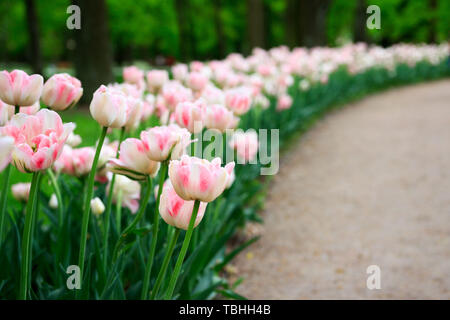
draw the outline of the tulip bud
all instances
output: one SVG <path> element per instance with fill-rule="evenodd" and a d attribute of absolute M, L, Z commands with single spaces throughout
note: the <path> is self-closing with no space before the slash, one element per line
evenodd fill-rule
<path fill-rule="evenodd" d="M 39 99 L 42 93 L 43 85 L 43 76 L 36 74 L 30 76 L 21 70 L 14 70 L 10 73 L 6 71 L 0 72 L 0 100 L 12 106 L 30 106 L 36 103 Z"/>
<path fill-rule="evenodd" d="M 100 198 L 96 197 L 90 201 L 90 206 L 93 214 L 97 216 L 98 216 L 104 212 L 105 208 L 104 204 L 103 203 Z"/>
<path fill-rule="evenodd" d="M 19 201 L 23 202 L 27 202 L 29 198 L 30 189 L 31 187 L 31 183 L 18 183 L 13 185 L 12 184 L 11 190 L 14 198 Z"/>
<path fill-rule="evenodd" d="M 125 67 L 123 70 L 123 78 L 125 82 L 132 84 L 139 84 L 143 81 L 144 77 L 144 72 L 135 66 L 128 66 L 130 67 Z"/>
<path fill-rule="evenodd" d="M 143 104 L 141 99 L 137 99 L 130 96 L 128 96 L 127 99 L 129 113 L 127 121 L 125 125 L 125 129 L 129 132 L 138 128 L 142 118 Z"/>
<path fill-rule="evenodd" d="M 169 109 L 173 111 L 180 102 L 188 101 L 192 100 L 193 95 L 191 90 L 185 87 L 178 82 L 175 81 L 171 81 L 163 86 L 161 94 L 165 102 L 165 106 Z"/>
<path fill-rule="evenodd" d="M 188 69 L 187 65 L 183 64 L 178 64 L 172 67 L 172 72 L 174 79 L 179 80 L 177 81 L 183 82 L 187 77 L 188 73 Z"/>
<path fill-rule="evenodd" d="M 175 160 L 180 158 L 186 151 L 187 146 L 191 143 L 191 135 L 187 129 L 178 127 L 177 125 L 173 124 L 168 126 L 164 126 L 154 127 L 146 131 L 141 131 L 141 139 L 144 144 L 147 155 L 149 158 L 155 161 L 162 161 L 170 159 Z"/>
<path fill-rule="evenodd" d="M 175 120 L 178 125 L 187 129 L 192 133 L 196 133 L 200 132 L 203 128 L 202 117 L 202 108 L 204 108 L 204 104 L 199 100 L 195 102 L 188 102 L 188 101 L 180 103 L 177 106 L 174 115 Z"/>
<path fill-rule="evenodd" d="M 4 137 L 0 136 L 0 172 L 8 165 L 11 159 L 11 151 L 13 150 L 14 146 L 14 140 L 12 137 L 6 136 Z"/>
<path fill-rule="evenodd" d="M 147 82 L 148 90 L 152 93 L 157 93 L 169 79 L 168 72 L 165 70 L 152 70 L 147 73 Z"/>
<path fill-rule="evenodd" d="M 83 88 L 81 87 L 81 83 L 77 78 L 73 77 L 66 73 L 62 73 L 60 74 L 56 74 L 49 78 L 44 85 L 41 100 L 42 98 L 42 102 L 52 109 L 57 111 L 61 111 L 69 108 L 73 106 L 78 102 L 81 97 L 83 93 Z"/>
<path fill-rule="evenodd" d="M 75 147 L 82 143 L 82 139 L 80 135 L 75 134 L 72 132 L 68 137 L 66 141 L 66 144 L 72 147 Z"/>
<path fill-rule="evenodd" d="M 193 213 L 194 201 L 188 201 L 184 200 L 178 196 L 173 187 L 169 179 L 164 184 L 163 189 L 161 195 L 159 206 L 159 211 L 162 218 L 166 223 L 175 227 L 185 230 L 189 229 L 188 228 L 192 213 Z M 195 221 L 194 228 L 200 223 L 204 215 L 206 209 L 207 203 L 205 202 L 201 202 L 199 208 L 197 216 Z"/>
<path fill-rule="evenodd" d="M 5 126 L 14 114 L 15 110 L 14 111 L 14 106 L 9 105 L 0 100 L 0 126 Z"/>
<path fill-rule="evenodd" d="M 250 109 L 251 105 L 251 90 L 247 88 L 243 87 L 239 87 L 237 88 L 231 89 L 226 92 L 226 105 L 229 109 L 233 111 L 235 115 L 242 115 L 246 113 Z"/>
<path fill-rule="evenodd" d="M 256 131 L 251 131 L 247 132 L 237 131 L 233 135 L 231 140 L 229 144 L 231 148 L 236 150 L 238 158 L 246 163 L 254 160 L 257 154 L 259 146 L 258 137 Z"/>
<path fill-rule="evenodd" d="M 52 194 L 50 198 L 49 203 L 50 208 L 54 209 L 58 208 L 58 202 L 57 198 L 55 194 Z"/>
<path fill-rule="evenodd" d="M 198 92 L 203 90 L 208 82 L 208 78 L 206 76 L 199 72 L 191 72 L 188 77 L 187 81 L 187 85 L 194 91 Z"/>
<path fill-rule="evenodd" d="M 108 165 L 109 170 L 115 173 L 124 175 L 134 180 L 145 180 L 149 176 L 154 177 L 157 173 L 161 163 L 148 159 L 144 143 L 141 140 L 133 138 L 128 138 L 122 142 L 120 149 L 120 154 L 119 159 L 110 159 Z"/>
<path fill-rule="evenodd" d="M 229 163 L 224 167 L 219 166 L 221 162 L 220 158 L 216 158 L 210 162 L 207 160 L 185 155 L 179 160 L 174 160 L 169 163 L 169 178 L 175 190 L 180 197 L 185 200 L 199 200 L 205 202 L 210 202 L 217 198 L 224 190 L 227 184 L 230 175 L 234 167 L 234 162 Z"/>
<path fill-rule="evenodd" d="M 125 176 L 121 175 L 116 175 L 115 182 L 113 189 L 112 199 L 115 204 L 120 194 L 122 206 L 129 208 L 132 213 L 136 213 L 139 207 L 139 203 L 141 186 L 139 182 L 131 180 Z M 109 194 L 110 187 L 110 183 L 108 183 L 106 190 Z M 109 174 L 111 177 L 112 175 L 110 172 Z"/>
<path fill-rule="evenodd" d="M 90 111 L 92 116 L 100 125 L 104 127 L 119 128 L 124 126 L 128 119 L 128 107 L 125 94 L 118 90 L 102 85 L 94 94 L 93 98 L 90 105 Z"/>
<path fill-rule="evenodd" d="M 284 94 L 279 97 L 278 96 L 277 109 L 279 111 L 285 110 L 290 108 L 293 102 L 291 97 L 289 96 L 290 95 Z"/>
<path fill-rule="evenodd" d="M 22 113 L 29 115 L 34 115 L 39 111 L 41 107 L 39 101 L 36 102 L 36 103 L 30 106 L 24 106 L 20 107 L 19 112 Z"/>
<path fill-rule="evenodd" d="M 211 105 L 205 108 L 204 107 L 204 112 L 203 119 L 204 117 L 205 126 L 209 129 L 214 129 L 223 132 L 227 129 L 231 129 L 234 120 L 234 116 L 232 112 L 223 106 L 221 105 Z"/>

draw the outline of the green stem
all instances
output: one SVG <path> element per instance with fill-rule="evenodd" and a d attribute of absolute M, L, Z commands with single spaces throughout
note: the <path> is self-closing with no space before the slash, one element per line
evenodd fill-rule
<path fill-rule="evenodd" d="M 62 227 L 64 218 L 63 213 L 64 213 L 63 206 L 63 202 L 61 192 L 55 176 L 51 168 L 50 168 L 46 170 L 49 177 L 56 195 L 58 203 L 58 208 L 59 228 L 61 228 Z"/>
<path fill-rule="evenodd" d="M 4 174 L 4 178 L 2 191 L 0 197 L 0 244 L 1 244 L 3 237 L 4 222 L 6 214 L 6 206 L 9 187 L 10 174 L 12 165 L 10 164 L 9 163 L 5 170 Z"/>
<path fill-rule="evenodd" d="M 113 262 L 114 264 L 119 256 L 119 250 L 123 242 L 129 234 L 129 233 L 133 231 L 143 216 L 145 212 L 146 207 L 151 194 L 152 188 L 152 184 L 150 176 L 147 176 L 147 187 L 146 192 L 143 199 L 142 198 L 141 204 L 139 210 L 131 224 L 123 231 L 116 244 L 114 249 L 113 256 Z"/>
<path fill-rule="evenodd" d="M 8 164 L 5 170 L 4 175 L 3 190 L 0 196 L 0 245 L 2 242 L 3 236 L 4 222 L 6 214 L 6 209 L 7 197 L 9 189 L 9 185 L 10 175 L 12 165 Z M 20 108 L 19 106 L 15 106 L 15 113 L 19 113 Z"/>
<path fill-rule="evenodd" d="M 161 167 L 160 178 L 157 198 L 156 203 L 156 208 L 154 216 L 152 237 L 150 250 L 145 271 L 143 285 L 141 295 L 141 299 L 144 300 L 147 298 L 149 287 L 152 268 L 154 257 L 156 250 L 156 245 L 157 243 L 160 214 L 159 213 L 159 205 L 163 187 L 166 178 L 168 167 L 168 160 L 161 163 Z"/>
<path fill-rule="evenodd" d="M 180 229 L 176 228 L 174 232 L 172 234 L 168 242 L 168 247 L 159 273 L 157 277 L 156 282 L 151 294 L 150 299 L 153 300 L 157 295 L 162 282 L 164 279 L 167 269 L 169 263 L 173 253 L 178 237 L 180 233 Z"/>
<path fill-rule="evenodd" d="M 30 274 L 31 274 L 30 262 L 31 260 L 31 252 L 30 247 L 32 244 L 32 229 L 35 212 L 33 204 L 36 200 L 37 193 L 38 189 L 38 184 L 40 172 L 38 171 L 33 173 L 33 175 L 30 189 L 29 200 L 27 203 L 24 230 L 23 229 L 22 245 L 21 270 L 20 285 L 19 300 L 27 300 L 28 296 Z"/>
<path fill-rule="evenodd" d="M 106 269 L 107 260 L 108 252 L 108 238 L 109 234 L 110 222 L 112 204 L 113 192 L 115 183 L 116 175 L 117 174 L 113 173 L 109 188 L 107 204 L 106 205 L 104 219 L 104 223 L 103 246 L 104 244 L 103 251 L 103 260 L 104 268 Z M 116 158 L 120 157 L 119 156 L 119 150 L 125 134 L 125 128 L 123 127 L 120 132 L 119 142 L 118 147 L 116 154 Z M 119 227 L 118 231 L 120 235 L 120 228 Z"/>
<path fill-rule="evenodd" d="M 165 300 L 169 300 L 171 299 L 178 279 L 184 259 L 188 249 L 192 235 L 196 218 L 199 210 L 200 202 L 199 200 L 195 200 L 192 214 L 190 220 L 187 232 L 186 233 L 180 253 L 176 262 L 175 268 L 170 280 L 168 289 L 166 292 Z"/>
<path fill-rule="evenodd" d="M 83 279 L 84 264 L 85 260 L 85 255 L 87 239 L 88 228 L 89 224 L 90 206 L 90 202 L 93 196 L 94 190 L 94 180 L 96 172 L 97 165 L 100 154 L 106 135 L 108 127 L 103 127 L 97 147 L 96 152 L 88 179 L 87 191 L 85 195 L 85 200 L 83 210 L 82 223 L 81 228 L 80 249 L 79 254 L 78 265 L 80 269 L 80 279 Z"/>
<path fill-rule="evenodd" d="M 122 192 L 121 189 L 118 193 L 117 197 L 116 206 L 116 226 L 118 234 L 122 233 L 121 232 L 121 227 L 122 209 Z"/>

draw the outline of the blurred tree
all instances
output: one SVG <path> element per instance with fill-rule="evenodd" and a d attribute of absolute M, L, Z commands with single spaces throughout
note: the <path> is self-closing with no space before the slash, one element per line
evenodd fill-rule
<path fill-rule="evenodd" d="M 86 0 L 73 0 L 73 4 L 78 5 L 81 10 L 81 30 L 73 29 L 76 42 L 75 54 L 74 58 L 77 77 L 82 81 L 84 90 L 83 102 L 90 101 L 95 90 L 102 84 L 106 84 L 113 81 L 112 64 L 112 55 L 110 41 L 108 31 L 108 21 L 106 4 L 104 0 L 98 0 L 94 1 Z"/>
<path fill-rule="evenodd" d="M 264 0 L 247 0 L 247 24 L 248 44 L 248 48 L 247 52 L 251 52 L 251 48 L 258 47 L 265 48 L 266 40 L 266 31 L 264 17 Z"/>
<path fill-rule="evenodd" d="M 430 16 L 430 27 L 429 31 L 428 42 L 435 43 L 437 42 L 438 31 L 437 28 L 437 0 L 428 0 L 429 4 Z"/>
<path fill-rule="evenodd" d="M 42 65 L 42 58 L 40 44 L 39 31 L 39 27 L 38 14 L 37 16 L 35 1 L 33 0 L 25 0 L 26 8 L 26 14 L 27 28 L 29 36 L 29 48 L 30 46 L 29 55 L 30 63 L 34 73 L 43 74 Z"/>
<path fill-rule="evenodd" d="M 323 46 L 327 44 L 326 33 L 326 22 L 328 10 L 331 0 L 299 0 L 300 4 L 299 13 L 299 20 L 300 24 L 299 33 L 299 43 L 304 46 L 310 47 L 315 46 Z"/>
<path fill-rule="evenodd" d="M 298 13 L 300 10 L 300 2 L 297 0 L 287 0 L 286 15 L 286 44 L 291 48 L 295 47 L 300 45 L 298 33 L 299 31 L 299 20 L 298 22 L 299 17 Z"/>
<path fill-rule="evenodd" d="M 368 42 L 368 38 L 366 32 L 367 27 L 366 25 L 366 21 L 368 16 L 366 12 L 367 6 L 367 4 L 365 0 L 356 0 L 357 3 L 355 7 L 354 18 L 353 41 L 356 42 Z"/>
<path fill-rule="evenodd" d="M 331 0 L 288 0 L 286 11 L 287 33 L 287 39 L 288 45 L 292 47 L 300 45 L 309 47 L 316 46 L 325 45 L 327 44 L 326 31 L 327 13 Z"/>
<path fill-rule="evenodd" d="M 223 58 L 225 54 L 225 38 L 223 28 L 223 23 L 221 15 L 222 0 L 214 0 L 213 3 L 215 28 L 217 40 L 216 55 L 217 58 Z"/>

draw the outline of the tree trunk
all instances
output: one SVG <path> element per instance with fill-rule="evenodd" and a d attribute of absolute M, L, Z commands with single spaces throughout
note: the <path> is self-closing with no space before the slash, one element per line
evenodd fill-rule
<path fill-rule="evenodd" d="M 175 0 L 175 8 L 177 17 L 178 35 L 179 48 L 180 58 L 182 61 L 186 61 L 190 59 L 190 45 L 188 39 L 189 33 L 187 29 L 186 17 L 187 13 L 186 2 L 188 0 Z"/>
<path fill-rule="evenodd" d="M 357 0 L 357 4 L 355 10 L 355 14 L 353 38 L 354 42 L 368 42 L 366 31 L 366 22 L 367 16 L 366 11 L 367 7 L 366 2 L 365 0 Z"/>
<path fill-rule="evenodd" d="M 265 48 L 265 32 L 264 9 L 264 5 L 263 0 L 247 0 L 247 29 L 249 44 L 249 53 L 253 47 L 258 47 Z"/>
<path fill-rule="evenodd" d="M 104 0 L 72 0 L 73 4 L 79 6 L 81 10 L 81 30 L 74 29 L 73 31 L 76 42 L 74 58 L 76 73 L 82 84 L 84 90 L 82 102 L 87 103 L 91 100 L 94 92 L 101 84 L 108 84 L 114 80 L 112 67 L 113 61 L 111 45 L 109 36 L 107 6 Z"/>
<path fill-rule="evenodd" d="M 40 48 L 39 29 L 39 24 L 38 17 L 34 0 L 25 0 L 26 10 L 27 26 L 29 37 L 29 57 L 31 66 L 34 73 L 43 74 L 42 65 L 42 57 Z"/>
<path fill-rule="evenodd" d="M 327 44 L 326 33 L 326 25 L 328 9 L 330 4 L 330 0 L 298 0 L 299 4 L 299 13 L 298 17 L 299 25 L 298 42 L 303 46 L 311 47 L 316 46 L 323 46 Z"/>
<path fill-rule="evenodd" d="M 429 7 L 431 15 L 428 41 L 431 43 L 436 43 L 437 41 L 437 13 L 438 15 L 437 8 L 437 0 L 429 0 Z"/>
<path fill-rule="evenodd" d="M 285 14 L 286 28 L 285 26 L 286 34 L 286 44 L 291 48 L 295 47 L 300 46 L 299 37 L 299 30 L 300 26 L 299 21 L 299 16 L 298 12 L 300 11 L 299 0 L 287 0 L 287 4 Z"/>
<path fill-rule="evenodd" d="M 225 41 L 223 29 L 223 24 L 220 13 L 221 11 L 222 4 L 222 0 L 214 0 L 213 6 L 214 18 L 216 33 L 217 39 L 217 43 L 216 58 L 222 59 L 225 55 Z"/>

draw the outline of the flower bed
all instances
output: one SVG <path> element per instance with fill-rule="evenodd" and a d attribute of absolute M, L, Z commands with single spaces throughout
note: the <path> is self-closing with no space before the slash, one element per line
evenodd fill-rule
<path fill-rule="evenodd" d="M 229 252 L 225 250 L 228 240 L 248 221 L 260 221 L 257 212 L 264 200 L 262 172 L 269 175 L 277 172 L 278 150 L 297 132 L 303 131 L 326 111 L 347 101 L 390 86 L 449 76 L 448 46 L 414 46 L 400 45 L 385 49 L 353 44 L 342 48 L 295 49 L 291 51 L 283 47 L 265 51 L 257 48 L 249 58 L 234 53 L 222 61 L 173 66 L 171 73 L 152 69 L 147 74 L 135 67 L 124 68 L 125 83 L 99 87 L 90 104 L 91 114 L 103 130 L 96 147 L 76 148 L 82 137 L 73 134 L 74 124 L 63 124 L 58 113 L 73 106 L 81 96 L 82 88 L 78 80 L 67 75 L 56 75 L 45 82 L 37 75 L 29 76 L 20 71 L 0 73 L 0 169 L 4 170 L 0 203 L 0 297 L 7 299 L 210 299 L 219 294 L 223 297 L 241 299 L 233 290 L 240 283 L 228 284 L 221 271 L 237 253 L 257 239 L 251 239 Z M 5 192 L 10 188 L 7 177 L 16 169 L 34 176 L 31 184 L 11 186 L 18 205 L 12 205 Z M 237 128 L 259 130 L 239 132 Z M 205 137 L 209 134 L 215 137 L 213 141 Z"/>

